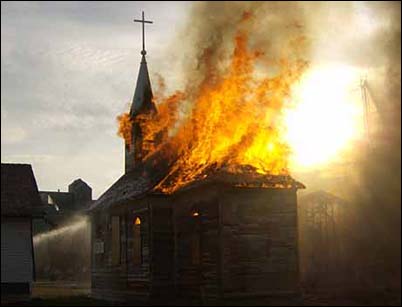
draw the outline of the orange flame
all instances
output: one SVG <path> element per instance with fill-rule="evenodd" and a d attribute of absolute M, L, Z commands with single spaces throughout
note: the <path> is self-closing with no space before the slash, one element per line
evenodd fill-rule
<path fill-rule="evenodd" d="M 129 113 L 123 113 L 117 117 L 117 120 L 119 124 L 118 131 L 118 135 L 124 139 L 127 146 L 131 146 L 132 135 L 131 137 L 132 131 L 132 121 L 130 117 Z"/>
<path fill-rule="evenodd" d="M 151 120 L 145 116 L 141 118 L 147 139 L 152 139 L 163 134 L 163 143 L 169 143 L 177 152 L 177 159 L 169 173 L 157 188 L 168 193 L 173 192 L 184 185 L 205 175 L 206 171 L 212 168 L 229 167 L 235 172 L 241 170 L 236 166 L 249 165 L 258 173 L 275 175 L 288 174 L 288 162 L 290 150 L 284 139 L 285 127 L 283 120 L 284 110 L 291 102 L 289 98 L 291 87 L 301 76 L 307 66 L 306 61 L 296 58 L 282 59 L 275 62 L 277 70 L 276 76 L 257 77 L 255 66 L 257 61 L 267 61 L 262 50 L 253 50 L 248 47 L 248 32 L 239 28 L 234 38 L 234 51 L 226 73 L 219 73 L 209 60 L 210 50 L 204 50 L 204 62 L 207 72 L 199 87 L 191 92 L 178 92 L 167 98 L 159 97 L 155 99 L 159 113 Z M 192 111 L 183 118 L 180 114 L 180 106 L 190 103 Z M 241 22 L 247 22 L 253 16 L 245 11 Z M 153 147 L 150 153 L 157 151 L 159 147 Z"/>

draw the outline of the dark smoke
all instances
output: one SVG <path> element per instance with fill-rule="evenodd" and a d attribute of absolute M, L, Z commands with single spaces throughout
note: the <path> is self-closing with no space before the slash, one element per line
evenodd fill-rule
<path fill-rule="evenodd" d="M 378 65 L 382 64 L 379 76 L 371 81 L 371 98 L 376 100 L 381 114 L 380 122 L 381 132 L 378 136 L 373 136 L 370 140 L 369 149 L 360 155 L 359 166 L 360 184 L 355 187 L 355 193 L 353 198 L 360 216 L 360 223 L 365 226 L 357 239 L 362 252 L 362 258 L 369 263 L 375 262 L 380 263 L 376 277 L 391 287 L 395 284 L 400 287 L 401 259 L 401 122 L 401 17 L 401 5 L 399 1 L 394 3 L 374 3 L 373 7 L 380 17 L 387 21 L 387 26 L 382 28 L 371 43 L 376 44 L 373 53 L 373 62 L 376 63 L 376 56 L 381 57 L 382 63 L 378 60 Z"/>
<path fill-rule="evenodd" d="M 233 39 L 236 32 L 241 26 L 241 20 L 247 16 L 251 16 L 247 26 L 242 29 L 248 34 L 250 48 L 262 50 L 266 56 L 266 62 L 259 63 L 263 69 L 269 70 L 281 56 L 285 49 L 289 49 L 289 44 L 297 40 L 302 41 L 304 29 L 302 25 L 303 11 L 298 3 L 292 2 L 285 3 L 281 2 L 202 2 L 194 3 L 187 25 L 179 36 L 178 42 L 174 42 L 180 46 L 183 56 L 183 78 L 187 88 L 196 88 L 211 72 L 207 70 L 212 66 L 215 73 L 219 74 L 227 68 L 227 63 L 233 52 L 234 43 Z M 307 57 L 307 47 L 303 44 L 298 45 L 293 44 L 292 56 Z"/>

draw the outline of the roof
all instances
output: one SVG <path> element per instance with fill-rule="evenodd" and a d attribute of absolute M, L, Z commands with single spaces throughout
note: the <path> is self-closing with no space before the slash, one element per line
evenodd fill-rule
<path fill-rule="evenodd" d="M 91 190 L 93 189 L 84 181 L 80 178 L 79 178 L 75 180 L 68 186 L 69 188 L 70 189 L 77 186 L 84 186 L 90 189 Z"/>
<path fill-rule="evenodd" d="M 222 168 L 204 176 L 203 179 L 194 181 L 182 188 L 181 190 L 190 189 L 201 185 L 213 183 L 222 183 L 230 185 L 234 187 L 243 188 L 253 188 L 276 189 L 304 189 L 305 187 L 302 183 L 298 182 L 289 175 L 277 175 L 261 174 L 252 171 L 248 172 L 235 173 Z"/>
<path fill-rule="evenodd" d="M 134 199 L 144 193 L 152 189 L 154 185 L 151 181 L 150 178 L 143 174 L 142 175 L 138 168 L 134 170 L 130 171 L 119 178 L 106 192 L 101 195 L 101 197 L 90 206 L 89 211 L 100 209 L 108 209 L 111 205 L 118 204 L 131 199 Z"/>
<path fill-rule="evenodd" d="M 63 211 L 71 211 L 76 210 L 76 205 L 74 199 L 74 194 L 69 192 L 44 191 L 39 191 L 41 197 L 48 195 L 49 196 L 50 196 L 52 203 L 56 204 L 62 212 Z M 41 198 L 46 201 L 45 202 L 47 205 L 47 199 Z"/>
<path fill-rule="evenodd" d="M 105 192 L 95 201 L 89 206 L 88 211 L 92 211 L 100 209 L 106 209 L 113 205 L 117 205 L 126 202 L 126 201 L 136 199 L 148 193 L 153 191 L 154 187 L 165 177 L 169 170 L 171 163 L 162 157 L 166 156 L 163 153 L 170 151 L 169 145 L 168 145 L 162 149 L 162 155 L 160 152 L 149 157 L 145 162 L 136 165 L 136 167 L 123 175 Z"/>
<path fill-rule="evenodd" d="M 141 62 L 135 90 L 132 103 L 130 112 L 130 116 L 133 117 L 138 114 L 142 112 L 152 111 L 156 111 L 155 105 L 153 101 L 153 95 L 147 65 L 145 55 L 142 55 L 142 59 Z"/>
<path fill-rule="evenodd" d="M 105 210 L 115 205 L 122 204 L 130 200 L 134 200 L 150 194 L 164 194 L 155 188 L 163 179 L 165 183 L 174 180 L 174 174 L 167 176 L 171 168 L 172 162 L 167 162 L 162 153 L 156 153 L 148 159 L 145 163 L 137 165 L 134 169 L 128 172 L 122 176 L 96 201 L 89 207 L 88 211 Z M 249 187 L 260 188 L 283 189 L 301 189 L 306 187 L 287 175 L 266 175 L 258 174 L 252 167 L 241 167 L 237 169 L 237 173 L 222 166 L 220 169 L 211 169 L 200 175 L 199 178 L 184 186 L 177 191 L 175 193 L 193 188 L 205 184 L 225 183 L 235 187 Z M 165 151 L 170 151 L 166 147 Z"/>
<path fill-rule="evenodd" d="M 39 195 L 37 185 L 31 165 L 27 164 L 15 164 L 1 163 L 1 216 L 30 216 L 38 212 L 42 204 Z"/>

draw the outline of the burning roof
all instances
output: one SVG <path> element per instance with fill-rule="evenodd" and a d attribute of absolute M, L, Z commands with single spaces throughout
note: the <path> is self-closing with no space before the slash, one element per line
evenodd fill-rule
<path fill-rule="evenodd" d="M 294 50 L 303 45 L 303 37 L 289 43 L 293 56 L 284 52 L 281 58 L 273 59 L 257 46 L 249 47 L 249 24 L 254 16 L 249 12 L 244 12 L 233 34 L 233 53 L 219 65 L 210 59 L 214 50 L 206 48 L 200 52 L 201 56 L 198 60 L 204 74 L 202 78 L 196 82 L 190 77 L 184 90 L 178 90 L 173 95 L 167 96 L 162 93 L 153 97 L 144 54 L 143 55 L 132 106 L 130 111 L 118 117 L 119 123 L 119 135 L 124 138 L 127 152 L 134 154 L 140 152 L 141 161 L 125 174 L 107 191 L 103 194 L 93 207 L 107 207 L 114 203 L 120 203 L 151 193 L 172 194 L 183 189 L 210 182 L 223 182 L 238 187 L 251 187 L 281 189 L 303 188 L 304 186 L 290 177 L 288 168 L 290 149 L 285 139 L 284 111 L 292 104 L 290 95 L 292 85 L 300 79 L 308 64 L 305 60 L 294 55 Z M 148 111 L 156 106 L 157 112 L 140 112 L 141 104 L 148 104 Z M 263 73 L 256 71 L 256 63 L 270 71 Z"/>
<path fill-rule="evenodd" d="M 139 165 L 119 178 L 100 198 L 91 205 L 88 211 L 109 209 L 112 206 L 126 203 L 128 201 L 138 199 L 150 194 L 162 194 L 169 195 L 204 184 L 221 183 L 240 188 L 257 188 L 280 189 L 301 189 L 305 186 L 288 175 L 273 175 L 259 174 L 254 167 L 248 166 L 227 167 L 215 168 L 211 166 L 207 169 L 194 180 L 183 185 L 178 189 L 168 189 L 172 186 L 169 181 L 177 182 L 174 174 L 168 175 L 174 162 L 170 162 L 164 158 L 171 149 L 167 147 L 162 151 L 166 154 L 157 153 L 153 155 L 143 163 Z"/>
<path fill-rule="evenodd" d="M 171 192 L 191 182 L 203 177 L 211 168 L 216 169 L 246 165 L 253 167 L 259 174 L 284 176 L 289 175 L 288 169 L 290 149 L 285 139 L 284 111 L 292 104 L 290 94 L 292 85 L 298 81 L 307 66 L 307 62 L 299 58 L 285 57 L 274 61 L 257 48 L 250 48 L 248 42 L 247 22 L 252 18 L 246 14 L 241 21 L 233 39 L 233 53 L 227 62 L 227 69 L 222 71 L 209 61 L 210 50 L 204 50 L 201 59 L 207 73 L 197 86 L 190 85 L 183 91 L 177 91 L 172 95 L 155 97 L 158 113 L 150 115 L 146 113 L 133 116 L 127 113 L 119 118 L 119 133 L 125 140 L 127 145 L 133 145 L 132 125 L 140 126 L 143 146 L 147 146 L 143 159 L 159 151 L 168 143 L 176 158 L 165 177 L 158 187 L 165 192 Z M 273 75 L 257 73 L 255 63 L 265 63 L 277 72 Z M 161 142 L 153 142 L 160 136 L 165 136 Z"/>

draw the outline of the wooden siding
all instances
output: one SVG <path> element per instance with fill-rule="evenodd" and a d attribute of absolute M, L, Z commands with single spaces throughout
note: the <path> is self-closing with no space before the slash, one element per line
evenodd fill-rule
<path fill-rule="evenodd" d="M 174 236 L 175 240 L 175 285 L 177 293 L 182 296 L 201 297 L 210 297 L 214 298 L 219 296 L 219 263 L 220 259 L 219 238 L 219 211 L 218 190 L 210 186 L 207 191 L 200 189 L 188 191 L 176 196 L 173 207 L 175 228 Z M 199 264 L 193 262 L 192 256 L 195 235 L 199 236 L 200 244 L 200 255 Z M 193 216 L 194 211 L 198 212 L 199 216 Z"/>
<path fill-rule="evenodd" d="M 234 296 L 270 295 L 280 293 L 298 293 L 299 268 L 298 261 L 296 190 L 274 189 L 257 189 L 235 188 L 222 185 L 202 187 L 181 194 L 175 198 L 174 203 L 176 282 L 176 292 L 190 296 L 199 296 L 205 299 L 222 298 Z M 201 246 L 201 257 L 199 266 L 192 262 L 192 249 L 194 234 L 200 234 Z M 191 216 L 194 211 L 200 212 L 198 217 Z"/>
<path fill-rule="evenodd" d="M 119 300 L 123 297 L 136 296 L 149 296 L 150 288 L 150 249 L 149 226 L 149 215 L 148 204 L 145 200 L 130 203 L 116 209 L 97 213 L 92 216 L 92 244 L 97 241 L 104 241 L 104 254 L 96 254 L 92 251 L 92 295 L 97 298 L 115 300 Z M 115 265 L 112 263 L 112 241 L 111 220 L 112 216 L 120 216 L 120 263 Z M 140 217 L 141 222 L 142 264 L 136 264 L 134 260 L 133 224 L 136 217 Z"/>
<path fill-rule="evenodd" d="M 21 283 L 26 282 L 31 283 L 33 280 L 33 264 L 32 243 L 31 218 L 15 218 L 7 217 L 1 219 L 1 283 Z"/>
<path fill-rule="evenodd" d="M 298 279 L 297 224 L 296 192 L 292 190 L 263 190 L 237 189 L 225 194 L 222 200 L 222 206 L 223 216 L 222 221 L 223 277 L 223 296 L 246 294 L 264 294 L 298 291 Z"/>
<path fill-rule="evenodd" d="M 151 259 L 152 281 L 152 291 L 151 296 L 156 297 L 162 296 L 169 297 L 174 295 L 173 274 L 174 276 L 174 244 L 172 218 L 172 209 L 170 205 L 170 199 L 164 197 L 162 198 L 153 198 L 149 199 L 151 210 L 151 219 L 152 223 L 151 228 L 152 252 Z"/>
<path fill-rule="evenodd" d="M 139 297 L 146 299 L 177 296 L 194 297 L 202 298 L 204 302 L 239 296 L 269 295 L 297 292 L 299 270 L 298 261 L 296 189 L 257 189 L 237 188 L 226 185 L 206 185 L 168 196 L 159 196 L 150 194 L 146 198 L 94 215 L 93 239 L 99 239 L 96 228 L 100 225 L 106 229 L 103 234 L 105 251 L 103 255 L 93 255 L 92 283 L 93 295 L 99 298 L 114 300 L 121 300 Z M 110 218 L 115 215 L 121 216 L 121 263 L 117 266 L 111 265 L 111 235 Z M 135 261 L 135 247 L 133 225 L 138 216 L 141 220 L 141 238 L 142 258 L 141 264 Z M 198 258 L 193 256 L 195 252 L 199 253 Z"/>
<path fill-rule="evenodd" d="M 137 204 L 128 206 L 127 213 L 129 222 L 127 225 L 127 286 L 130 292 L 148 296 L 150 292 L 150 256 L 151 252 L 150 237 L 150 212 L 147 199 L 138 201 Z M 135 220 L 138 216 L 141 220 L 141 237 L 142 259 L 140 264 L 136 263 L 134 254 L 135 252 L 135 247 L 133 227 Z"/>

